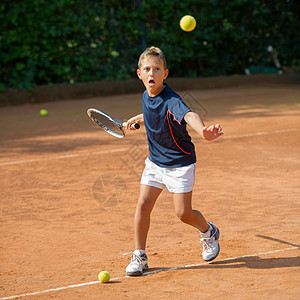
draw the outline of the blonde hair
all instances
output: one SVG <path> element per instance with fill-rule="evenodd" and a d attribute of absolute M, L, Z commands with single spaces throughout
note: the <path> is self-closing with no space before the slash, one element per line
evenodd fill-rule
<path fill-rule="evenodd" d="M 167 69 L 167 64 L 166 59 L 162 51 L 157 47 L 152 46 L 148 48 L 140 55 L 138 63 L 138 67 L 140 70 L 142 63 L 142 62 L 145 58 L 150 57 L 152 56 L 157 57 L 162 60 L 164 67 L 164 69 Z"/>

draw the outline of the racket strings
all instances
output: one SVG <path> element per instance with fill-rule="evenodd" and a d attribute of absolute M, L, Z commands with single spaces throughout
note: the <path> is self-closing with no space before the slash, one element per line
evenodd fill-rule
<path fill-rule="evenodd" d="M 93 111 L 92 113 L 91 111 L 91 116 L 94 121 L 105 130 L 108 130 L 116 133 L 117 134 L 123 134 L 123 132 L 121 128 L 114 122 L 105 116 Z"/>

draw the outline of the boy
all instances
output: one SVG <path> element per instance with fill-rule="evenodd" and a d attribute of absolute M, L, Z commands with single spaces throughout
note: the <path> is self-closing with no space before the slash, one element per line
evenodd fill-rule
<path fill-rule="evenodd" d="M 180 220 L 198 229 L 203 245 L 202 257 L 206 261 L 210 261 L 216 258 L 220 249 L 218 241 L 219 237 L 219 230 L 213 223 L 208 223 L 200 212 L 192 209 L 191 201 L 195 175 L 196 163 L 196 158 L 194 146 L 186 129 L 187 123 L 205 139 L 209 141 L 222 135 L 222 130 L 219 124 L 206 128 L 199 115 L 189 109 L 178 95 L 162 82 L 168 77 L 168 71 L 164 55 L 160 49 L 155 47 L 149 47 L 141 54 L 138 64 L 137 75 L 146 87 L 142 101 L 143 113 L 129 119 L 126 124 L 126 129 L 132 129 L 130 125 L 134 123 L 144 123 L 147 134 L 149 153 L 141 180 L 140 194 L 136 210 L 134 223 L 135 235 L 135 250 L 132 255 L 131 261 L 126 270 L 126 275 L 133 276 L 142 275 L 148 268 L 146 252 L 146 241 L 150 223 L 150 214 L 159 195 L 164 187 L 173 194 L 173 199 L 176 213 Z"/>

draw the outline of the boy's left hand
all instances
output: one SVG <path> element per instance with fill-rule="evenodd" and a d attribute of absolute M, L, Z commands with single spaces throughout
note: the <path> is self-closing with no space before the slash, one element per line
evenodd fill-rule
<path fill-rule="evenodd" d="M 208 128 L 206 127 L 203 128 L 203 138 L 208 141 L 214 140 L 222 135 L 223 135 L 222 129 L 220 125 L 221 124 L 215 124 L 217 125 L 212 125 L 209 127 Z"/>

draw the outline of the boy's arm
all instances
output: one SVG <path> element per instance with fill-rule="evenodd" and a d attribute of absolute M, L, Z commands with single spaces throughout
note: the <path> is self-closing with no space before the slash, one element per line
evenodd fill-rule
<path fill-rule="evenodd" d="M 126 129 L 135 130 L 133 126 L 130 126 L 135 123 L 142 124 L 144 123 L 143 113 L 140 114 L 135 116 L 126 121 L 124 126 L 125 128 Z"/>
<path fill-rule="evenodd" d="M 185 115 L 184 119 L 188 125 L 192 127 L 195 131 L 199 133 L 201 137 L 208 141 L 214 140 L 223 134 L 222 129 L 219 124 L 215 125 L 211 125 L 211 126 L 207 128 L 201 118 L 197 113 L 190 111 Z"/>

